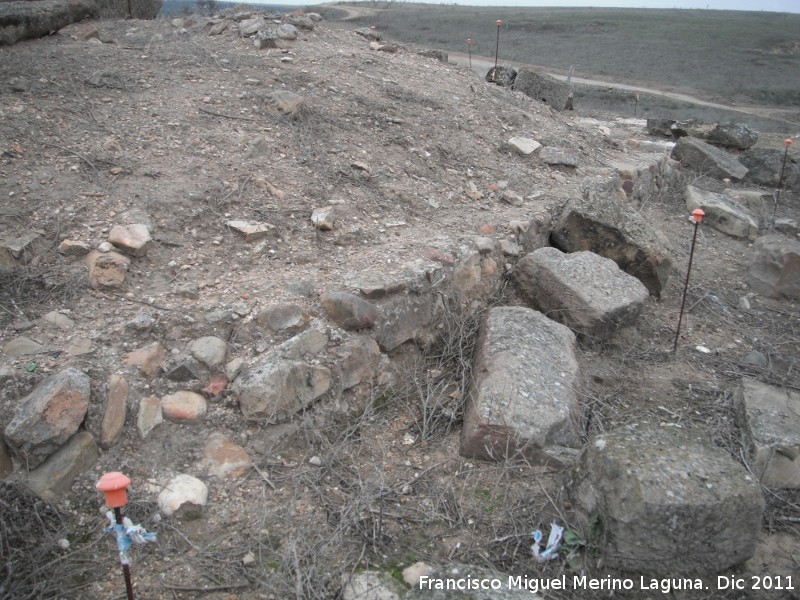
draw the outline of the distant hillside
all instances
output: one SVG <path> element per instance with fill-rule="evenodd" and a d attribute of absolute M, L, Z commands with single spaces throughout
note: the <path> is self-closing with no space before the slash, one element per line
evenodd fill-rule
<path fill-rule="evenodd" d="M 496 19 L 501 19 L 499 61 L 515 61 L 548 67 L 565 73 L 574 64 L 577 75 L 586 74 L 599 78 L 615 77 L 628 82 L 655 82 L 685 90 L 696 90 L 712 101 L 767 104 L 778 106 L 800 106 L 800 15 L 783 13 L 709 10 L 590 8 L 538 8 L 480 7 L 393 2 L 370 4 L 373 14 L 352 20 L 354 24 L 373 25 L 393 39 L 452 51 L 467 52 L 466 40 L 471 37 L 473 54 L 494 56 L 497 39 Z M 356 3 L 361 8 L 369 3 Z"/>

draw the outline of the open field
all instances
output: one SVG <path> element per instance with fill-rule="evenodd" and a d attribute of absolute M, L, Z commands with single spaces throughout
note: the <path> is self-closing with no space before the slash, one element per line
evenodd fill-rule
<path fill-rule="evenodd" d="M 358 4 L 377 7 L 374 15 L 355 19 L 356 23 L 375 26 L 387 35 L 400 41 L 462 52 L 466 51 L 466 39 L 471 37 L 473 54 L 495 56 L 496 19 L 503 21 L 500 37 L 500 61 L 515 61 L 539 65 L 564 73 L 574 64 L 576 75 L 632 82 L 657 82 L 664 86 L 689 91 L 708 100 L 725 103 L 753 103 L 783 106 L 800 106 L 800 15 L 762 12 L 683 10 L 570 8 L 493 8 L 429 5 L 392 2 L 387 4 Z"/>

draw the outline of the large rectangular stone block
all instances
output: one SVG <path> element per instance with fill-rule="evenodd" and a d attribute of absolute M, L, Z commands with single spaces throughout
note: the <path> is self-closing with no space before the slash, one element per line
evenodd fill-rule
<path fill-rule="evenodd" d="M 499 307 L 491 310 L 481 325 L 468 395 L 461 441 L 462 456 L 494 460 L 513 456 L 519 453 L 534 463 L 559 465 L 565 448 L 577 448 L 580 444 L 578 429 L 578 404 L 575 389 L 579 371 L 575 353 L 575 336 L 568 328 L 545 317 L 542 313 L 523 307 Z"/>

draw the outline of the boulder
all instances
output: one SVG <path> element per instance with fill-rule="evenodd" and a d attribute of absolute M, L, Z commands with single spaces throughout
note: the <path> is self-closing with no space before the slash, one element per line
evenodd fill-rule
<path fill-rule="evenodd" d="M 380 362 L 381 353 L 377 342 L 369 337 L 360 336 L 352 338 L 337 348 L 336 353 L 340 360 L 341 378 L 341 390 L 347 390 L 372 377 L 375 373 Z"/>
<path fill-rule="evenodd" d="M 258 16 L 240 21 L 238 25 L 239 33 L 241 37 L 247 37 L 255 34 L 263 30 L 267 27 L 267 21 L 261 16 Z M 277 31 L 275 33 L 277 37 Z"/>
<path fill-rule="evenodd" d="M 0 2 L 0 46 L 13 44 L 21 40 L 31 39 L 45 36 L 57 31 L 68 25 L 96 15 L 98 11 L 98 6 L 93 0 L 37 0 L 28 1 Z"/>
<path fill-rule="evenodd" d="M 519 260 L 514 271 L 514 276 L 523 296 L 531 302 L 535 308 L 549 317 L 566 325 L 582 337 L 604 340 L 610 337 L 621 327 L 634 325 L 649 295 L 647 288 L 636 278 L 623 272 L 614 261 L 590 252 L 563 253 L 555 248 L 541 248 Z"/>
<path fill-rule="evenodd" d="M 719 124 L 708 134 L 708 141 L 713 144 L 720 146 L 742 150 L 752 147 L 758 140 L 758 132 L 750 128 L 747 124 L 743 123 L 730 122 Z"/>
<path fill-rule="evenodd" d="M 683 166 L 712 178 L 738 180 L 743 179 L 748 172 L 748 168 L 725 152 L 696 138 L 688 137 L 683 137 L 678 140 L 672 152 L 672 157 L 680 161 Z"/>
<path fill-rule="evenodd" d="M 314 355 L 319 353 L 327 346 L 328 340 L 327 334 L 320 329 L 324 326 L 317 321 L 314 326 L 296 335 L 270 350 L 270 355 L 278 356 L 282 358 L 295 359 L 301 359 L 307 354 Z"/>
<path fill-rule="evenodd" d="M 345 292 L 329 292 L 320 295 L 320 301 L 328 316 L 342 328 L 348 330 L 357 331 L 362 329 L 374 327 L 380 319 L 380 315 L 375 305 L 353 294 Z"/>
<path fill-rule="evenodd" d="M 737 204 L 743 207 L 752 214 L 763 218 L 771 215 L 774 204 L 774 198 L 773 193 L 761 190 L 748 190 L 744 189 L 724 188 L 722 195 L 733 200 Z"/>
<path fill-rule="evenodd" d="M 581 518 L 597 520 L 603 534 L 597 541 L 604 565 L 608 567 L 650 575 L 671 577 L 693 574 L 711 575 L 746 561 L 753 554 L 758 537 L 765 504 L 758 482 L 724 450 L 712 445 L 706 434 L 670 427 L 637 424 L 599 435 L 586 445 L 577 464 L 567 476 L 565 484 L 569 499 Z"/>
<path fill-rule="evenodd" d="M 86 374 L 73 368 L 68 368 L 48 378 L 41 383 L 27 396 L 18 403 L 14 416 L 5 429 L 5 438 L 13 452 L 23 463 L 26 468 L 34 469 L 75 434 L 83 421 L 88 409 L 91 391 L 91 380 Z"/>
<path fill-rule="evenodd" d="M 518 454 L 537 464 L 559 465 L 566 448 L 576 448 L 581 445 L 577 427 L 579 412 L 575 388 L 578 381 L 578 366 L 575 354 L 575 336 L 568 328 L 549 319 L 539 312 L 523 307 L 499 307 L 491 309 L 481 325 L 475 351 L 466 404 L 460 451 L 464 457 L 492 460 L 511 458 Z"/>
<path fill-rule="evenodd" d="M 800 299 L 800 241 L 775 234 L 759 237 L 755 244 L 748 274 L 748 282 L 751 288 L 758 293 L 765 296 L 775 298 L 785 297 L 795 299 Z"/>
<path fill-rule="evenodd" d="M 18 235 L 0 238 L 0 272 L 4 272 L 12 271 L 21 266 L 29 264 L 36 257 L 41 255 L 46 249 L 42 233 L 38 231 L 29 231 Z M 4 4 L 0 1 L 0 10 Z"/>
<path fill-rule="evenodd" d="M 496 67 L 492 67 L 487 73 L 485 77 L 485 81 L 491 83 L 504 87 L 511 87 L 513 84 L 517 74 L 516 69 L 509 65 L 499 65 Z"/>
<path fill-rule="evenodd" d="M 670 126 L 674 138 L 678 138 L 689 137 L 697 139 L 707 140 L 715 127 L 715 124 L 703 122 L 698 120 L 688 119 L 689 120 L 677 121 Z"/>
<path fill-rule="evenodd" d="M 695 186 L 689 185 L 684 189 L 684 199 L 688 212 L 700 208 L 705 212 L 702 223 L 728 235 L 735 237 L 755 240 L 758 232 L 758 223 L 755 217 L 742 207 L 723 195 L 701 189 Z"/>
<path fill-rule="evenodd" d="M 560 81 L 549 75 L 537 72 L 527 69 L 519 69 L 513 82 L 513 89 L 520 91 L 535 100 L 546 104 L 555 110 L 562 111 L 566 108 L 568 98 L 571 90 L 569 84 Z"/>
<path fill-rule="evenodd" d="M 256 323 L 261 327 L 266 328 L 274 332 L 295 332 L 303 328 L 309 320 L 309 316 L 305 313 L 301 307 L 293 304 L 284 303 L 270 306 L 260 311 L 256 317 Z"/>
<path fill-rule="evenodd" d="M 86 431 L 81 431 L 72 436 L 69 440 L 36 469 L 29 473 L 27 482 L 31 489 L 39 496 L 52 502 L 57 502 L 70 487 L 78 475 L 88 470 L 99 458 L 99 450 L 92 435 Z"/>
<path fill-rule="evenodd" d="M 779 488 L 800 488 L 800 393 L 793 390 L 767 385 L 754 380 L 743 379 L 734 394 L 733 401 L 737 424 L 742 432 L 742 443 L 748 456 L 748 464 L 764 485 Z"/>
<path fill-rule="evenodd" d="M 673 119 L 655 118 L 647 118 L 646 127 L 649 134 L 673 138 L 673 133 L 672 126 L 677 122 Z"/>
<path fill-rule="evenodd" d="M 374 328 L 374 336 L 382 351 L 389 352 L 397 348 L 406 341 L 414 340 L 422 347 L 429 347 L 436 336 L 435 327 L 438 323 L 438 316 L 442 310 L 441 296 L 431 293 L 408 293 L 393 295 L 379 303 L 381 319 Z"/>
<path fill-rule="evenodd" d="M 270 49 L 279 47 L 278 43 L 281 38 L 277 29 L 275 28 L 268 28 L 257 32 L 253 38 L 253 43 L 256 48 L 261 49 Z"/>
<path fill-rule="evenodd" d="M 243 415 L 250 420 L 263 420 L 279 423 L 289 421 L 294 414 L 309 406 L 330 389 L 332 378 L 329 368 L 311 365 L 301 361 L 276 358 L 269 354 L 264 361 L 243 371 L 235 380 L 232 389 L 238 399 Z"/>
<path fill-rule="evenodd" d="M 198 478 L 185 474 L 178 474 L 169 481 L 158 495 L 157 501 L 160 511 L 167 516 L 184 516 L 188 518 L 195 518 L 201 514 L 203 506 L 207 503 L 208 489 L 205 483 Z"/>
<path fill-rule="evenodd" d="M 298 29 L 293 25 L 288 23 L 284 23 L 279 26 L 278 27 L 276 32 L 278 37 L 282 39 L 289 40 L 296 40 L 298 36 Z"/>
<path fill-rule="evenodd" d="M 189 350 L 194 358 L 212 369 L 220 366 L 225 362 L 228 346 L 226 342 L 215 336 L 206 336 L 193 340 L 189 345 Z"/>
<path fill-rule="evenodd" d="M 778 185 L 785 152 L 784 150 L 764 148 L 750 148 L 739 155 L 738 159 L 748 170 L 745 181 L 774 188 Z M 796 153 L 789 153 L 784 169 L 782 188 L 800 191 L 800 165 Z"/>
<path fill-rule="evenodd" d="M 657 295 L 665 288 L 671 271 L 672 261 L 668 242 L 664 235 L 655 229 L 638 213 L 631 210 L 627 203 L 609 193 L 590 193 L 585 197 L 568 200 L 550 232 L 553 245 L 565 252 L 590 251 L 615 261 L 622 270 L 640 280 L 652 294 Z"/>

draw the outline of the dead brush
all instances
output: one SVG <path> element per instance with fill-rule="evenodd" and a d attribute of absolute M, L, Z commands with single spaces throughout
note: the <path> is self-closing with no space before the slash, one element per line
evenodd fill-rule
<path fill-rule="evenodd" d="M 472 360 L 480 324 L 488 308 L 463 309 L 457 299 L 441 303 L 444 307 L 439 333 L 439 342 L 410 365 L 400 379 L 406 383 L 399 389 L 394 390 L 396 396 L 412 419 L 411 431 L 415 434 L 418 442 L 427 442 L 446 436 L 463 420 L 464 403 L 472 367 Z"/>
<path fill-rule="evenodd" d="M 36 497 L 20 483 L 1 481 L 0 486 L 0 597 L 27 600 L 42 598 L 86 598 L 86 589 L 105 574 L 106 566 L 100 561 L 94 559 L 94 548 L 103 535 L 98 531 L 84 533 L 85 538 L 77 541 L 72 533 L 78 528 L 55 506 Z M 59 539 L 72 539 L 72 545 L 64 549 L 59 547 Z"/>

